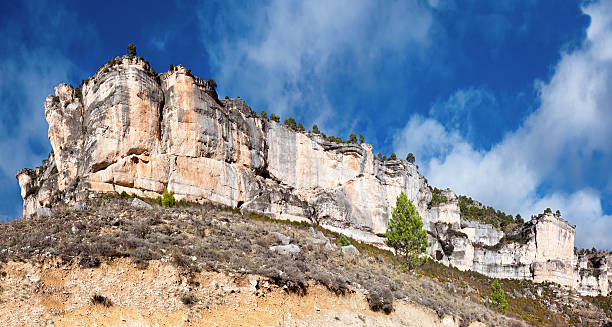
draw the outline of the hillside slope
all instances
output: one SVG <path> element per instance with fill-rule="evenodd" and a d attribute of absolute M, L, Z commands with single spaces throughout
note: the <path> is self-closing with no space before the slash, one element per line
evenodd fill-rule
<path fill-rule="evenodd" d="M 121 325 L 143 326 L 158 324 L 162 326 L 240 325 L 283 326 L 460 326 L 520 326 L 529 323 L 560 326 L 570 322 L 595 326 L 611 322 L 603 311 L 592 304 L 592 300 L 554 286 L 502 280 L 510 305 L 506 316 L 487 309 L 485 305 L 492 279 L 473 273 L 466 273 L 431 262 L 414 273 L 403 272 L 392 265 L 389 253 L 363 243 L 353 241 L 355 248 L 337 246 L 337 234 L 321 228 L 313 229 L 308 224 L 279 221 L 253 214 L 245 214 L 212 205 L 182 204 L 177 208 L 164 208 L 129 198 L 101 195 L 93 196 L 80 208 L 57 208 L 51 216 L 17 220 L 0 226 L 0 319 L 7 326 L 80 325 L 116 326 Z M 95 294 L 110 301 L 109 306 L 91 303 Z"/>

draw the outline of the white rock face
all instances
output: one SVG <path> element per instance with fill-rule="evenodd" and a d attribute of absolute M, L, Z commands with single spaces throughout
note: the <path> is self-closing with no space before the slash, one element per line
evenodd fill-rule
<path fill-rule="evenodd" d="M 314 223 L 347 236 L 384 247 L 382 238 L 398 195 L 402 192 L 414 203 L 430 235 L 429 254 L 436 259 L 464 270 L 474 270 L 490 276 L 502 278 L 525 278 L 537 281 L 552 281 L 590 293 L 607 291 L 608 270 L 600 275 L 600 268 L 579 268 L 574 252 L 574 227 L 555 215 L 545 215 L 527 224 L 512 238 L 493 226 L 462 220 L 457 196 L 450 190 L 441 191 L 447 201 L 431 207 L 432 192 L 424 177 L 419 174 L 415 165 L 402 160 L 381 161 L 375 158 L 370 144 L 337 144 L 311 132 L 297 132 L 270 120 L 263 119 L 239 98 L 219 100 L 213 87 L 181 66 L 159 75 L 141 58 L 124 56 L 113 60 L 99 69 L 79 90 L 62 83 L 46 99 L 44 105 L 53 153 L 42 168 L 21 170 L 17 175 L 24 200 L 23 216 L 35 214 L 37 209 L 62 203 L 72 205 L 83 202 L 91 193 L 124 192 L 144 197 L 157 197 L 166 189 L 174 193 L 178 200 L 209 201 L 277 218 Z"/>

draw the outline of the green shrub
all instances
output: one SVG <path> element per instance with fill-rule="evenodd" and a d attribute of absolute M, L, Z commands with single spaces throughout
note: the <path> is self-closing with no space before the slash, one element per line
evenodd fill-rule
<path fill-rule="evenodd" d="M 412 203 L 403 192 L 397 197 L 396 206 L 393 210 L 392 217 L 388 224 L 387 230 L 385 234 L 385 243 L 394 249 L 396 255 L 408 269 L 412 269 L 426 262 L 427 258 L 425 249 L 429 246 L 427 238 L 427 233 L 423 228 L 423 222 L 413 203 Z"/>
<path fill-rule="evenodd" d="M 349 143 L 353 143 L 353 144 L 357 143 L 357 137 L 355 133 L 351 133 L 349 137 Z"/>
<path fill-rule="evenodd" d="M 163 195 L 156 198 L 156 203 L 162 206 L 167 207 L 173 207 L 175 204 L 175 199 L 173 195 L 173 192 L 168 192 L 167 188 L 166 190 L 165 188 Z"/>
<path fill-rule="evenodd" d="M 389 160 L 396 160 L 397 158 L 396 154 L 393 152 L 392 152 L 391 156 L 390 154 Z"/>
<path fill-rule="evenodd" d="M 270 120 L 271 120 L 278 123 L 280 122 L 280 117 L 276 115 L 273 112 L 270 116 Z"/>
<path fill-rule="evenodd" d="M 406 161 L 408 161 L 410 163 L 414 163 L 415 161 L 415 157 L 413 153 L 408 153 L 407 158 L 406 156 Z"/>
<path fill-rule="evenodd" d="M 173 72 L 174 70 L 174 65 L 173 64 L 169 64 L 169 72 Z"/>
<path fill-rule="evenodd" d="M 365 143 L 365 140 L 363 134 L 360 134 L 359 137 L 359 143 L 361 144 Z"/>
<path fill-rule="evenodd" d="M 341 246 L 346 246 L 350 245 L 350 243 L 347 237 L 343 234 L 342 233 L 338 239 L 337 243 Z"/>
<path fill-rule="evenodd" d="M 298 122 L 297 130 L 300 132 L 304 132 L 305 130 L 305 129 L 301 122 L 299 124 Z"/>
<path fill-rule="evenodd" d="M 263 119 L 266 119 L 267 121 L 268 117 L 267 114 L 263 109 L 260 113 L 260 117 Z"/>
<path fill-rule="evenodd" d="M 505 294 L 498 281 L 499 280 L 495 280 L 491 287 L 492 292 L 488 300 L 489 305 L 490 305 L 495 309 L 503 313 L 508 307 L 508 303 L 505 297 Z"/>

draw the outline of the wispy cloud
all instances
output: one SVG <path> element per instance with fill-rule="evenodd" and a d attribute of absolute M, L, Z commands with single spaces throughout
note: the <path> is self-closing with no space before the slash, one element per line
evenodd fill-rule
<path fill-rule="evenodd" d="M 209 33 L 211 28 L 224 28 L 214 32 L 222 38 L 215 44 L 205 44 L 211 57 L 211 69 L 220 82 L 220 93 L 231 95 L 240 94 L 261 109 L 280 114 L 298 114 L 310 121 L 316 121 L 334 131 L 340 124 L 349 125 L 345 122 L 333 121 L 332 114 L 338 111 L 332 109 L 327 90 L 331 82 L 343 77 L 354 82 L 354 94 L 371 86 L 376 80 L 376 67 L 387 61 L 402 60 L 419 54 L 419 50 L 428 46 L 428 35 L 432 21 L 428 7 L 422 6 L 420 1 L 398 1 L 388 2 L 383 5 L 373 1 L 293 1 L 273 0 L 263 8 L 247 8 L 233 7 L 223 11 L 232 13 L 232 17 L 219 16 L 217 22 L 211 22 L 202 15 L 202 29 Z M 245 24 L 240 29 L 248 32 L 236 35 L 233 24 Z"/>
<path fill-rule="evenodd" d="M 502 141 L 487 151 L 480 151 L 457 130 L 455 125 L 445 126 L 433 117 L 425 118 L 414 115 L 402 131 L 396 135 L 394 145 L 398 153 L 412 151 L 424 158 L 424 172 L 432 183 L 439 186 L 448 186 L 460 193 L 469 195 L 507 211 L 518 212 L 527 217 L 548 207 L 560 209 L 566 218 L 578 226 L 577 245 L 587 247 L 595 246 L 612 248 L 612 240 L 607 236 L 612 229 L 612 216 L 603 213 L 599 188 L 605 188 L 608 178 L 612 175 L 606 167 L 612 166 L 612 41 L 612 3 L 608 0 L 586 6 L 583 11 L 592 18 L 583 45 L 569 53 L 563 53 L 550 81 L 537 83 L 540 103 L 539 108 L 526 118 L 519 128 L 505 136 Z M 419 139 L 424 133 L 434 142 L 420 143 Z M 453 100 L 458 94 L 450 97 L 449 103 L 462 102 Z M 590 173 L 594 170 L 599 173 L 594 179 Z M 454 110 L 454 106 L 445 106 L 444 110 Z M 438 109 L 433 109 L 438 117 Z"/>

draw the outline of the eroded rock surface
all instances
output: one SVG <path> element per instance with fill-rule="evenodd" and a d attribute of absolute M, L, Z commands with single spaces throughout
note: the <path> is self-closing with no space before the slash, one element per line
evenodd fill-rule
<path fill-rule="evenodd" d="M 429 252 L 432 257 L 446 264 L 500 278 L 525 278 L 537 281 L 551 281 L 592 294 L 608 294 L 608 260 L 597 267 L 581 268 L 574 252 L 574 227 L 556 215 L 543 215 L 526 224 L 512 235 L 507 235 L 493 226 L 462 220 L 456 195 L 450 190 L 443 191 L 444 202 L 430 207 L 432 194 L 430 186 L 414 164 L 401 160 L 382 161 L 375 158 L 370 144 L 340 144 L 325 140 L 321 135 L 310 132 L 297 132 L 275 122 L 263 119 L 239 98 L 219 100 L 212 84 L 194 76 L 181 65 L 158 75 L 143 58 L 125 56 L 113 59 L 77 89 L 65 84 L 59 85 L 43 103 L 53 152 L 41 168 L 21 170 L 17 175 L 24 201 L 23 216 L 35 214 L 43 208 L 62 203 L 73 206 L 83 203 L 93 193 L 124 192 L 144 197 L 157 197 L 166 189 L 174 193 L 177 200 L 208 201 L 278 218 L 313 223 L 356 239 L 380 245 L 398 195 L 403 191 L 415 205 L 431 235 Z"/>

